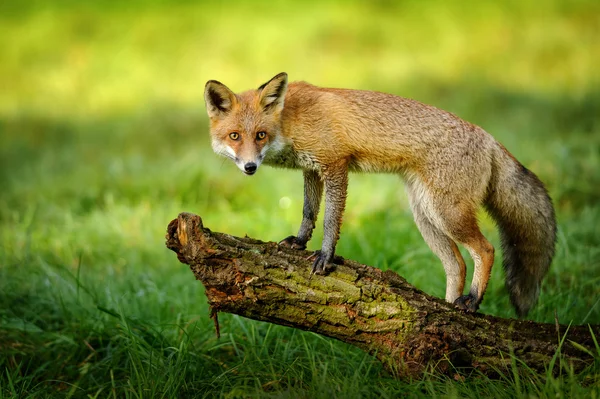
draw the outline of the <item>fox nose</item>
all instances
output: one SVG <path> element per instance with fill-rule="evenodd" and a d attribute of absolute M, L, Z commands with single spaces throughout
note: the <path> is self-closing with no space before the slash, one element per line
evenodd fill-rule
<path fill-rule="evenodd" d="M 257 167 L 256 163 L 252 162 L 251 162 L 244 164 L 244 169 L 247 174 L 253 174 L 256 172 L 257 168 Z"/>

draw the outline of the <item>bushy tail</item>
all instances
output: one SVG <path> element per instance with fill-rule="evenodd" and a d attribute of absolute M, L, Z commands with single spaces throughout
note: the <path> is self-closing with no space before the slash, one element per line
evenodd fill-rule
<path fill-rule="evenodd" d="M 548 270 L 554 254 L 556 237 L 556 225 L 554 209 L 550 198 L 544 186 L 534 173 L 525 168 L 503 146 L 499 145 L 494 156 L 492 177 L 486 207 L 488 211 L 495 220 L 500 230 L 503 262 L 510 299 L 519 316 L 525 316 L 536 302 L 539 295 L 541 282 Z"/>

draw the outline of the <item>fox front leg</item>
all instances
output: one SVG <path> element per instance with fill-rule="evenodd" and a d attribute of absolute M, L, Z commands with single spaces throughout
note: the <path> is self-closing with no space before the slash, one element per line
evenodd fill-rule
<path fill-rule="evenodd" d="M 294 249 L 305 249 L 307 242 L 311 239 L 319 211 L 322 195 L 324 183 L 317 171 L 311 170 L 306 170 L 303 172 L 304 180 L 304 194 L 303 217 L 301 225 L 297 236 L 290 236 L 281 241 L 279 245 L 284 245 Z"/>
<path fill-rule="evenodd" d="M 348 177 L 348 169 L 346 163 L 341 163 L 323 169 L 323 177 L 325 184 L 325 205 L 324 228 L 324 236 L 322 244 L 322 249 L 315 254 L 316 256 L 312 267 L 311 274 L 322 274 L 326 272 L 333 258 L 340 231 L 347 193 Z"/>

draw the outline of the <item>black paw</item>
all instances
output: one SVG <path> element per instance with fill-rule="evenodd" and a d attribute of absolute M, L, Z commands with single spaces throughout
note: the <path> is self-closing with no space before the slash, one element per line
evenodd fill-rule
<path fill-rule="evenodd" d="M 279 245 L 287 247 L 293 249 L 303 250 L 306 249 L 306 241 L 304 241 L 304 242 L 300 240 L 295 236 L 289 236 L 279 242 Z"/>
<path fill-rule="evenodd" d="M 454 301 L 454 305 L 458 308 L 467 312 L 475 312 L 479 309 L 479 305 L 480 301 L 479 302 L 473 294 L 467 294 L 469 295 L 464 295 L 458 298 Z"/>
<path fill-rule="evenodd" d="M 331 263 L 333 256 L 325 254 L 322 250 L 317 250 L 311 257 L 311 259 L 314 258 L 314 260 L 311 271 L 311 276 L 312 274 L 323 275 L 329 271 L 333 269 L 333 265 Z"/>

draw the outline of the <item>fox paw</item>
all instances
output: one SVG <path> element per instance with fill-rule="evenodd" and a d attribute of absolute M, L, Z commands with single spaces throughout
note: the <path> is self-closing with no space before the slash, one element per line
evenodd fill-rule
<path fill-rule="evenodd" d="M 329 255 L 323 253 L 321 250 L 317 250 L 309 259 L 314 259 L 310 274 L 324 275 L 329 271 L 333 269 L 333 265 L 331 264 L 332 256 L 327 256 Z"/>
<path fill-rule="evenodd" d="M 279 242 L 279 245 L 287 247 L 293 249 L 302 250 L 306 249 L 306 242 L 304 242 L 300 240 L 295 236 L 289 236 Z"/>
<path fill-rule="evenodd" d="M 473 294 L 467 294 L 469 295 L 464 295 L 458 298 L 454 301 L 454 305 L 458 308 L 467 312 L 475 312 L 479 309 L 479 305 L 480 301 L 479 302 Z"/>

